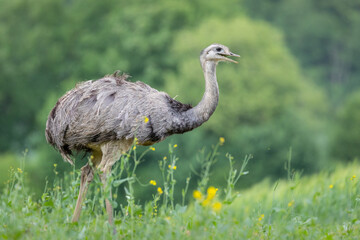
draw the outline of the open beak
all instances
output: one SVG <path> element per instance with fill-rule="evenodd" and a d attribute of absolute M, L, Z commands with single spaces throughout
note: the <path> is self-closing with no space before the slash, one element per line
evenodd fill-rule
<path fill-rule="evenodd" d="M 233 62 L 234 63 L 238 63 L 238 62 L 230 58 L 227 57 L 240 57 L 240 55 L 235 54 L 231 52 L 227 53 L 221 54 L 224 58 L 225 61 Z"/>

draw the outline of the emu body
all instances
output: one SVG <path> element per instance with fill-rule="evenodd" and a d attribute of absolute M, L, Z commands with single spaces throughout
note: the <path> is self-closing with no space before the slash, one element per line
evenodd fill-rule
<path fill-rule="evenodd" d="M 239 56 L 230 52 L 227 47 L 219 44 L 213 44 L 201 51 L 200 60 L 205 79 L 205 92 L 199 104 L 194 107 L 178 102 L 165 93 L 152 88 L 143 82 L 129 82 L 127 74 L 119 75 L 118 71 L 101 79 L 88 81 L 79 84 L 59 99 L 50 113 L 47 121 L 45 133 L 47 141 L 58 150 L 66 161 L 73 165 L 71 156 L 74 151 L 87 151 L 92 153 L 92 166 L 88 163 L 81 170 L 81 178 L 79 194 L 72 221 L 78 221 L 81 210 L 81 205 L 87 190 L 88 184 L 92 181 L 95 167 L 101 171 L 101 179 L 105 188 L 107 183 L 107 177 L 110 173 L 113 165 L 120 157 L 122 153 L 128 151 L 134 141 L 136 135 L 138 145 L 151 145 L 163 140 L 170 135 L 187 132 L 199 126 L 209 119 L 215 110 L 218 103 L 219 93 L 216 75 L 216 67 L 218 62 L 223 61 L 236 62 L 226 56 Z M 113 210 L 109 199 L 106 199 L 106 207 L 109 218 L 109 224 L 113 223 Z"/>

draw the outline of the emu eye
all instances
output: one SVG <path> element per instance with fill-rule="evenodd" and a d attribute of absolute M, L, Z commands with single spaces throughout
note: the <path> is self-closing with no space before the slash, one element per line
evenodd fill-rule
<path fill-rule="evenodd" d="M 222 50 L 223 49 L 219 47 L 217 48 L 216 49 L 217 52 L 221 52 Z"/>

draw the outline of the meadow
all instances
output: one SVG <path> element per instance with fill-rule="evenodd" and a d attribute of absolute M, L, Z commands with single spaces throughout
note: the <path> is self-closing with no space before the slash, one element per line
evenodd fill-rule
<path fill-rule="evenodd" d="M 242 160 L 234 159 L 230 154 L 226 154 L 229 170 L 226 187 L 220 188 L 209 186 L 212 168 L 218 156 L 217 149 L 223 143 L 221 138 L 219 142 L 202 160 L 200 178 L 197 182 L 197 190 L 190 192 L 188 186 L 192 179 L 188 178 L 185 189 L 178 189 L 174 177 L 178 159 L 172 150 L 177 145 L 169 145 L 169 155 L 158 162 L 162 175 L 163 182 L 148 181 L 145 187 L 153 188 L 152 200 L 141 204 L 134 196 L 134 184 L 137 180 L 136 169 L 146 153 L 137 156 L 135 147 L 118 162 L 110 178 L 113 186 L 112 192 L 108 189 L 102 190 L 100 179 L 96 178 L 90 188 L 78 223 L 70 223 L 78 192 L 80 172 L 74 169 L 60 177 L 55 165 L 53 171 L 56 176 L 54 182 L 48 183 L 40 199 L 35 199 L 31 191 L 31 183 L 27 178 L 25 162 L 18 168 L 11 168 L 10 178 L 0 198 L 0 239 L 7 239 L 357 239 L 360 235 L 360 218 L 359 163 L 355 162 L 347 165 L 338 165 L 331 170 L 327 170 L 310 176 L 303 176 L 298 172 L 291 169 L 291 157 L 286 165 L 288 177 L 275 182 L 265 180 L 246 190 L 238 190 L 235 185 L 245 177 L 251 177 L 251 169 L 247 169 L 246 165 L 252 156 L 247 156 Z M 120 198 L 124 199 L 123 204 L 113 200 L 113 205 L 117 210 L 115 214 L 115 226 L 109 226 L 103 200 L 112 193 L 114 199 Z M 182 199 L 173 198 L 175 191 L 181 191 Z M 243 161 L 240 169 L 234 168 L 235 161 Z M 119 189 L 125 189 L 125 196 L 120 196 Z M 114 227 L 117 232 L 113 234 Z"/>

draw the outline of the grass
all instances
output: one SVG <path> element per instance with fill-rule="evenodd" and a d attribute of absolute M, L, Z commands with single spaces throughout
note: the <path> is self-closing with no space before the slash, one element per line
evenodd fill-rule
<path fill-rule="evenodd" d="M 129 155 L 124 156 L 113 172 L 111 180 L 116 188 L 125 188 L 126 196 L 126 204 L 118 205 L 115 201 L 113 204 L 118 210 L 115 216 L 115 227 L 117 234 L 113 235 L 113 227 L 108 224 L 103 198 L 110 193 L 109 189 L 102 190 L 100 180 L 95 177 L 95 182 L 89 190 L 79 223 L 70 223 L 79 187 L 79 172 L 74 170 L 61 179 L 57 178 L 52 184 L 48 184 L 40 200 L 34 200 L 29 190 L 29 182 L 24 181 L 26 173 L 22 168 L 11 169 L 11 177 L 0 199 L 0 238 L 5 239 L 170 239 L 358 239 L 360 235 L 360 201 L 359 164 L 355 163 L 345 166 L 339 166 L 332 172 L 324 172 L 311 176 L 302 177 L 288 169 L 289 175 L 288 180 L 280 180 L 275 183 L 265 181 L 245 191 L 235 192 L 235 184 L 247 173 L 246 164 L 249 158 L 245 158 L 241 169 L 233 169 L 234 158 L 227 153 L 230 169 L 227 185 L 224 189 L 217 189 L 208 185 L 211 168 L 216 159 L 219 142 L 209 154 L 202 159 L 201 178 L 198 184 L 198 191 L 187 192 L 190 179 L 187 179 L 186 188 L 181 190 L 183 198 L 177 203 L 173 196 L 176 183 L 174 176 L 177 158 L 174 154 L 173 146 L 169 146 L 169 157 L 161 160 L 159 164 L 163 177 L 162 184 L 156 183 L 157 192 L 151 200 L 140 206 L 134 198 L 134 190 L 133 184 L 136 180 L 136 167 L 141 161 L 142 156 L 136 158 L 135 148 Z M 191 194 L 193 198 L 189 204 L 185 205 L 185 196 Z M 154 187 L 153 181 L 148 187 Z M 115 189 L 114 195 L 119 194 Z M 57 173 L 55 164 L 54 172 Z"/>

